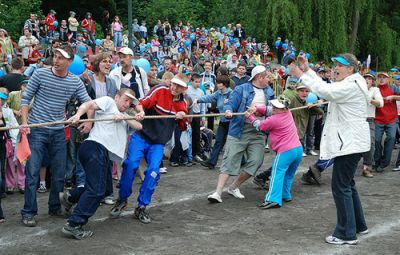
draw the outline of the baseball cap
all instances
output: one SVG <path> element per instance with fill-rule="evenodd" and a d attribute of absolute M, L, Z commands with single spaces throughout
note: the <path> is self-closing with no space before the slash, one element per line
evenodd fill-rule
<path fill-rule="evenodd" d="M 6 99 L 8 99 L 8 95 L 2 92 L 0 92 L 0 99 L 8 100 Z"/>
<path fill-rule="evenodd" d="M 251 76 L 249 80 L 250 81 L 258 74 L 265 72 L 266 70 L 265 66 L 261 65 L 257 65 L 259 66 L 254 67 L 251 72 Z"/>
<path fill-rule="evenodd" d="M 306 88 L 304 89 L 308 89 L 307 86 L 306 87 L 303 83 L 299 83 L 296 87 L 296 90 L 302 89 Z"/>
<path fill-rule="evenodd" d="M 346 66 L 350 66 L 351 64 L 350 62 L 343 57 L 341 56 L 336 56 L 338 57 L 333 57 L 332 60 L 334 63 L 335 61 L 340 63 L 341 64 Z"/>
<path fill-rule="evenodd" d="M 174 83 L 181 86 L 186 88 L 188 87 L 187 83 L 182 80 L 178 78 L 175 77 L 171 79 L 171 83 Z"/>
<path fill-rule="evenodd" d="M 362 76 L 365 78 L 366 77 L 370 77 L 374 79 L 376 78 L 375 75 L 369 72 L 367 73 L 366 73 Z"/>
<path fill-rule="evenodd" d="M 274 99 L 269 102 L 274 106 L 274 107 L 282 109 L 285 108 L 285 105 L 282 103 L 277 99 Z"/>
<path fill-rule="evenodd" d="M 379 76 L 381 75 L 387 77 L 385 78 L 390 78 L 389 74 L 386 72 L 381 72 L 376 75 Z"/>
<path fill-rule="evenodd" d="M 58 51 L 63 57 L 67 59 L 71 59 L 71 56 L 68 52 L 61 48 L 56 48 L 55 51 Z"/>
<path fill-rule="evenodd" d="M 288 108 L 290 104 L 290 100 L 284 96 L 282 95 L 281 95 L 276 99 L 274 99 L 270 101 L 271 105 L 275 107 L 280 109 L 287 108 Z"/>
<path fill-rule="evenodd" d="M 118 52 L 119 53 L 121 53 L 125 55 L 129 55 L 133 56 L 134 54 L 132 50 L 130 48 L 126 47 L 122 47 Z"/>
<path fill-rule="evenodd" d="M 400 75 L 394 75 L 394 79 L 397 80 L 399 80 L 400 79 Z"/>

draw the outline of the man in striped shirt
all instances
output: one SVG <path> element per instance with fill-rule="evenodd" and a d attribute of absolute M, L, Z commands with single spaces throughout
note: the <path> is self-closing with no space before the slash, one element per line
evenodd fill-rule
<path fill-rule="evenodd" d="M 78 77 L 68 71 L 68 67 L 72 62 L 74 55 L 72 49 L 68 46 L 62 46 L 55 50 L 52 67 L 39 69 L 32 76 L 27 87 L 22 96 L 21 108 L 22 114 L 22 125 L 46 122 L 63 121 L 64 117 L 66 103 L 73 96 L 83 103 L 91 100 L 87 93 L 84 85 Z M 44 152 L 46 148 L 49 154 L 52 176 L 51 185 L 51 189 L 49 197 L 49 215 L 57 216 L 62 214 L 61 206 L 58 194 L 63 191 L 66 162 L 66 143 L 63 125 L 49 126 L 35 128 L 31 130 L 23 127 L 20 131 L 29 134 L 28 139 L 32 154 L 26 166 L 25 197 L 25 202 L 24 207 L 21 211 L 23 224 L 30 227 L 37 225 L 34 217 L 37 213 L 36 188 L 39 178 L 39 173 Z M 86 123 L 80 126 L 81 131 L 86 132 L 90 131 L 91 123 Z M 31 113 L 28 121 L 28 111 L 29 103 L 35 97 Z M 87 117 L 93 116 L 93 111 Z"/>

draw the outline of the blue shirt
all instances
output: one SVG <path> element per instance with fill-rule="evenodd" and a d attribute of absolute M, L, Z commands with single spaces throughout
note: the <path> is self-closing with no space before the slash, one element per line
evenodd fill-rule
<path fill-rule="evenodd" d="M 227 90 L 223 93 L 222 94 L 221 90 L 218 90 L 214 93 L 210 95 L 207 95 L 203 96 L 200 98 L 198 100 L 199 103 L 216 103 L 217 105 L 217 107 L 220 113 L 223 113 L 224 111 L 225 101 L 227 98 L 228 100 L 231 93 L 232 93 L 232 89 L 231 88 L 227 88 Z M 221 117 L 220 120 L 222 122 L 228 122 L 231 120 L 224 117 Z"/>
<path fill-rule="evenodd" d="M 246 111 L 251 104 L 254 98 L 255 94 L 252 83 L 248 82 L 239 86 L 237 86 L 230 96 L 228 103 L 224 107 L 222 112 L 230 111 L 233 112 L 237 112 L 241 113 Z M 235 116 L 231 119 L 231 123 L 230 123 L 228 135 L 237 138 L 241 138 L 241 137 L 245 122 L 245 115 Z M 266 105 L 271 100 L 275 98 L 274 92 L 270 86 L 268 86 L 263 89 L 265 98 Z"/>

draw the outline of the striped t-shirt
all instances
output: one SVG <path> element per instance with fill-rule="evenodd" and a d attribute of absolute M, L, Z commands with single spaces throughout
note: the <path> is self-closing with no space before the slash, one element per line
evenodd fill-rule
<path fill-rule="evenodd" d="M 60 77 L 55 75 L 50 68 L 42 68 L 35 71 L 30 80 L 26 89 L 23 93 L 21 102 L 21 106 L 28 106 L 30 101 L 35 98 L 28 121 L 29 124 L 48 122 L 61 121 L 65 120 L 65 110 L 66 104 L 71 97 L 75 96 L 79 101 L 83 103 L 91 100 L 87 93 L 85 86 L 79 77 L 69 72 L 66 77 Z M 62 124 L 61 126 L 50 126 L 46 128 L 59 129 L 65 128 Z"/>

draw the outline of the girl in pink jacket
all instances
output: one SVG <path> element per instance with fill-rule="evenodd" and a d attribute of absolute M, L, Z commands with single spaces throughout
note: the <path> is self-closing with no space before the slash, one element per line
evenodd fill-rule
<path fill-rule="evenodd" d="M 278 208 L 282 206 L 282 201 L 289 202 L 293 199 L 290 191 L 296 171 L 301 162 L 303 150 L 298 136 L 296 127 L 291 113 L 288 108 L 290 101 L 281 95 L 279 98 L 270 101 L 272 108 L 272 115 L 261 121 L 256 118 L 252 113 L 265 115 L 266 111 L 266 106 L 261 106 L 250 108 L 246 117 L 253 125 L 257 130 L 269 132 L 269 139 L 270 148 L 277 153 L 273 162 L 271 178 L 270 179 L 269 191 L 266 196 L 264 202 L 258 206 L 262 209 Z"/>

